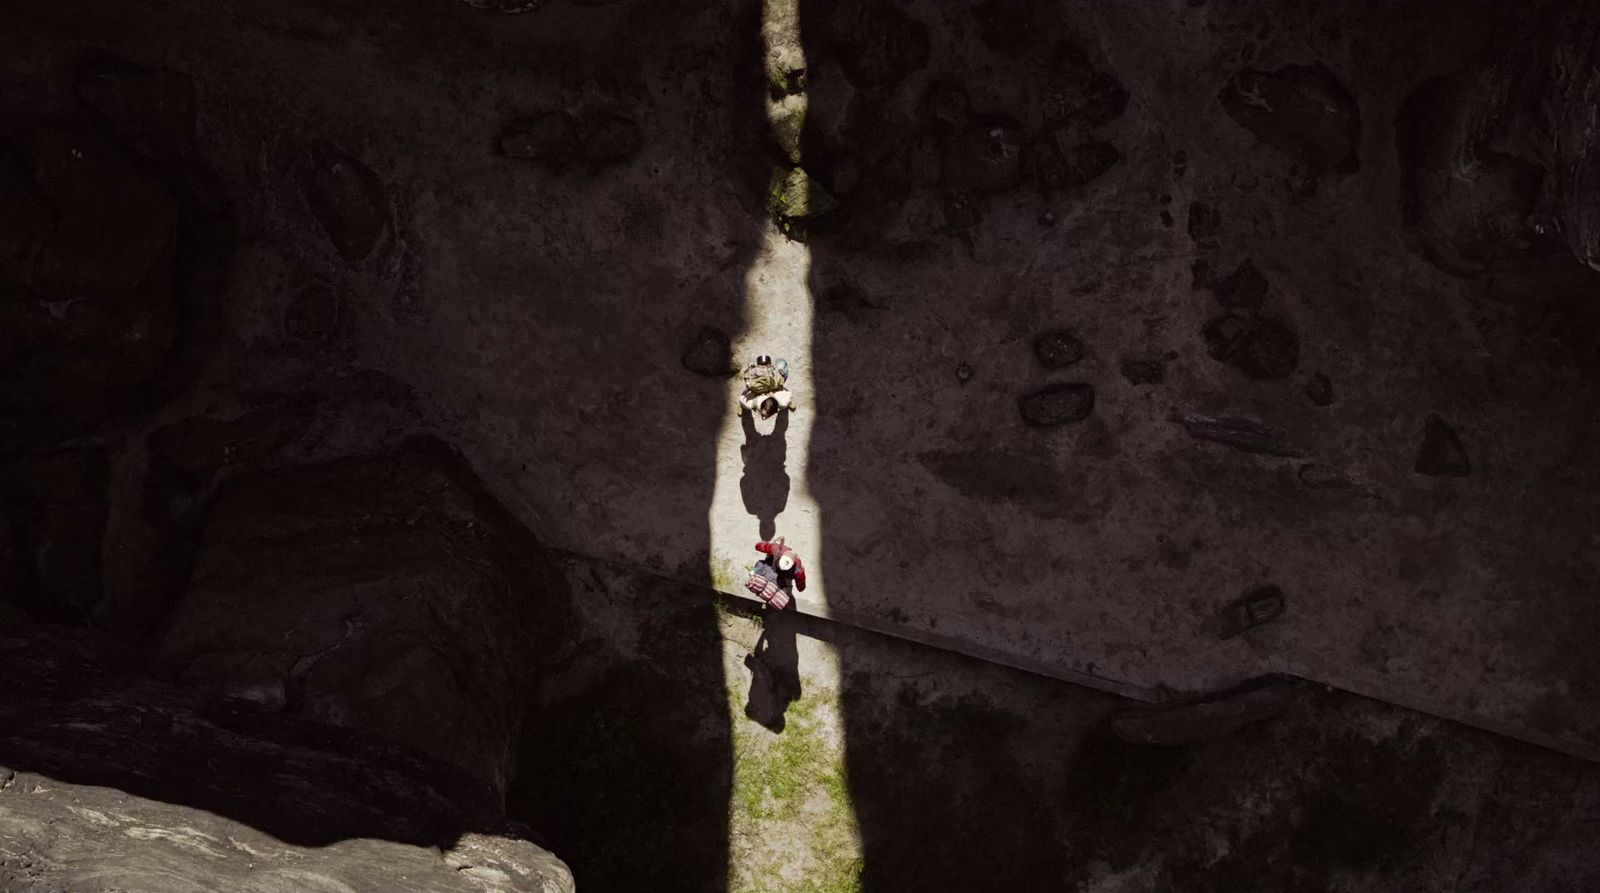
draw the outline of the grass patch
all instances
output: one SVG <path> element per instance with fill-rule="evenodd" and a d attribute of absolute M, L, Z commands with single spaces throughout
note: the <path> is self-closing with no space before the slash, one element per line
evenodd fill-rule
<path fill-rule="evenodd" d="M 741 566 L 732 559 L 725 556 L 713 556 L 709 563 L 709 574 L 712 587 L 720 591 L 734 591 L 741 586 L 748 570 Z"/>
<path fill-rule="evenodd" d="M 816 715 L 823 702 L 822 696 L 813 694 L 791 704 L 787 714 L 789 722 L 784 733 L 762 742 L 759 727 L 742 721 L 736 735 L 734 797 L 736 806 L 751 818 L 766 819 L 790 814 L 814 787 L 828 792 L 831 803 L 842 798 L 848 808 L 848 799 L 839 755 L 817 726 Z"/>
<path fill-rule="evenodd" d="M 854 830 L 854 814 L 844 769 L 842 747 L 837 738 L 836 691 L 809 686 L 813 691 L 790 706 L 784 731 L 774 736 L 736 713 L 732 815 L 735 840 L 734 889 L 744 893 L 860 893 L 862 861 Z"/>

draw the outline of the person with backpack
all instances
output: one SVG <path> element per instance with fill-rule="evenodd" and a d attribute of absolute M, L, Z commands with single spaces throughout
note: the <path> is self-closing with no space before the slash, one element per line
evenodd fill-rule
<path fill-rule="evenodd" d="M 758 542 L 753 548 L 767 556 L 753 565 L 746 583 L 746 588 L 760 599 L 767 608 L 780 611 L 787 607 L 792 597 L 789 589 L 803 592 L 806 588 L 805 571 L 799 556 L 793 549 L 786 546 L 783 536 L 774 540 Z"/>
<path fill-rule="evenodd" d="M 743 371 L 743 390 L 738 399 L 740 416 L 747 412 L 759 414 L 763 420 L 768 419 L 781 410 L 794 411 L 797 407 L 793 394 L 787 389 L 788 363 L 782 358 L 774 362 L 769 355 L 762 354 L 756 357 Z"/>

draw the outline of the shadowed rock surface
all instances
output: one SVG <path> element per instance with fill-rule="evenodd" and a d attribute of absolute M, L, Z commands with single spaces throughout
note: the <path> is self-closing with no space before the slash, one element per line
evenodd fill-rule
<path fill-rule="evenodd" d="M 1316 174 L 1332 172 L 1351 173 L 1359 167 L 1357 152 L 1360 142 L 1360 116 L 1356 100 L 1332 72 L 1322 65 L 1291 65 L 1272 71 L 1242 71 L 1232 78 L 1218 98 L 1228 115 L 1263 141 Z"/>
<path fill-rule="evenodd" d="M 514 752 L 533 669 L 553 653 L 566 607 L 564 584 L 538 545 L 483 493 L 476 481 L 443 444 L 415 441 L 396 454 L 342 460 L 234 480 L 220 490 L 207 514 L 191 579 L 161 641 L 161 662 L 178 679 L 199 689 L 336 725 L 364 729 L 435 755 L 503 791 L 514 773 Z"/>
<path fill-rule="evenodd" d="M 1325 692 L 1326 684 L 1599 759 L 1600 308 L 1591 253 L 1594 7 L 1571 0 L 1090 3 L 1083 0 L 674 0 L 360 4 L 351 0 L 13 0 L 0 46 L 0 471 L 0 623 L 26 613 L 100 626 L 200 688 L 200 710 L 243 698 L 271 721 L 317 718 L 422 747 L 497 793 L 597 890 L 895 893 L 904 890 L 1485 891 L 1591 889 L 1594 785 L 1583 767 L 1402 710 Z M 754 539 L 772 533 L 803 553 L 811 579 L 800 608 L 1141 699 L 1189 701 L 1269 673 L 1308 679 L 1282 716 L 1169 752 L 1116 740 L 1100 695 L 1039 689 L 991 666 L 889 658 L 883 641 L 806 641 L 804 614 L 758 631 L 707 589 L 739 590 Z M 732 417 L 733 365 L 761 352 L 788 358 L 800 411 L 747 429 Z M 584 582 L 587 628 L 567 635 L 556 585 L 540 585 L 540 543 L 618 567 Z M 418 464 L 394 446 L 421 432 L 446 440 L 462 459 Z M 483 488 L 538 537 L 503 532 L 469 495 Z M 1279 587 L 1282 615 L 1244 623 L 1236 600 Z M 1032 342 L 1055 329 L 1079 339 L 1043 359 Z"/>
<path fill-rule="evenodd" d="M 370 891 L 403 889 L 437 893 L 562 893 L 574 888 L 563 863 L 523 837 L 526 831 L 502 820 L 493 790 L 446 764 L 366 735 L 237 703 L 213 704 L 144 676 L 138 659 L 111 640 L 64 629 L 35 625 L 0 629 L 0 669 L 8 683 L 0 711 L 0 888 L 17 893 L 117 890 L 144 893 L 225 889 L 291 893 L 315 889 Z"/>
<path fill-rule="evenodd" d="M 307 198 L 314 214 L 341 257 L 349 263 L 359 263 L 369 256 L 389 228 L 389 212 L 382 186 L 377 177 L 368 167 L 325 141 L 319 141 L 311 146 L 310 169 L 307 176 Z"/>
<path fill-rule="evenodd" d="M 145 68 L 102 51 L 89 50 L 77 68 L 73 87 L 76 97 L 102 120 L 110 130 L 137 152 L 150 158 L 169 160 L 190 155 L 194 150 L 197 99 L 192 79 L 178 71 Z"/>

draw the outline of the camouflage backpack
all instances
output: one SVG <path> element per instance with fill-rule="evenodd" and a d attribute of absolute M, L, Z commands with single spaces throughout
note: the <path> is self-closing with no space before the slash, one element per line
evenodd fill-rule
<path fill-rule="evenodd" d="M 753 395 L 769 394 L 782 390 L 785 386 L 785 380 L 777 365 L 758 365 L 752 364 L 745 369 L 743 375 L 744 388 Z"/>

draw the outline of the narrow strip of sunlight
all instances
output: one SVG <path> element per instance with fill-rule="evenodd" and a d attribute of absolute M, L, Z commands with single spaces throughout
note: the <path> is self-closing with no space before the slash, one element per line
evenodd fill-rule
<path fill-rule="evenodd" d="M 810 639 L 796 644 L 802 698 L 787 707 L 784 730 L 776 733 L 744 716 L 743 708 L 752 679 L 744 658 L 756 645 L 757 625 L 725 616 L 723 644 L 734 744 L 734 789 L 729 806 L 729 879 L 733 892 L 859 891 L 861 842 L 848 787 L 844 757 L 838 656 L 830 645 Z M 733 339 L 734 358 L 740 368 L 759 353 L 788 361 L 790 386 L 799 407 L 785 419 L 742 421 L 734 411 L 741 378 L 730 381 L 725 419 L 718 436 L 716 477 L 708 519 L 710 578 L 719 589 L 740 594 L 758 540 L 765 539 L 763 521 L 802 556 L 808 587 L 796 600 L 802 613 L 815 613 L 826 605 L 820 510 L 805 478 L 813 426 L 820 411 L 812 385 L 813 299 L 809 289 L 810 255 L 804 243 L 790 240 L 769 222 L 763 225 L 763 244 L 745 276 L 746 328 Z M 799 0 L 764 0 L 762 34 L 767 81 L 766 118 L 775 132 L 805 113 L 805 91 L 784 95 L 782 72 L 804 70 L 799 28 Z"/>
<path fill-rule="evenodd" d="M 772 225 L 766 225 L 763 245 L 748 271 L 745 284 L 747 328 L 733 339 L 734 360 L 740 368 L 759 353 L 787 360 L 798 410 L 788 414 L 782 447 L 782 471 L 789 476 L 788 494 L 775 518 L 775 530 L 803 559 L 808 584 L 801 602 L 826 605 L 819 510 L 804 477 L 812 428 L 819 412 L 812 386 L 811 343 L 813 327 L 813 302 L 808 283 L 810 260 L 806 245 L 789 239 Z M 737 375 L 729 384 L 726 415 L 718 438 L 717 473 L 709 514 L 711 579 L 719 589 L 741 593 L 745 572 L 757 556 L 752 547 L 760 538 L 758 517 L 751 512 L 771 506 L 748 506 L 780 488 L 771 465 L 750 468 L 753 480 L 744 481 L 746 447 L 769 458 L 776 452 L 777 444 L 746 444 L 746 432 L 735 412 L 740 383 Z M 766 0 L 763 34 L 769 58 L 785 46 L 791 55 L 799 45 L 797 33 L 786 36 L 774 29 L 798 29 L 797 0 Z M 774 436 L 779 420 L 755 420 L 758 437 Z M 772 100 L 768 97 L 769 114 L 776 114 Z"/>

